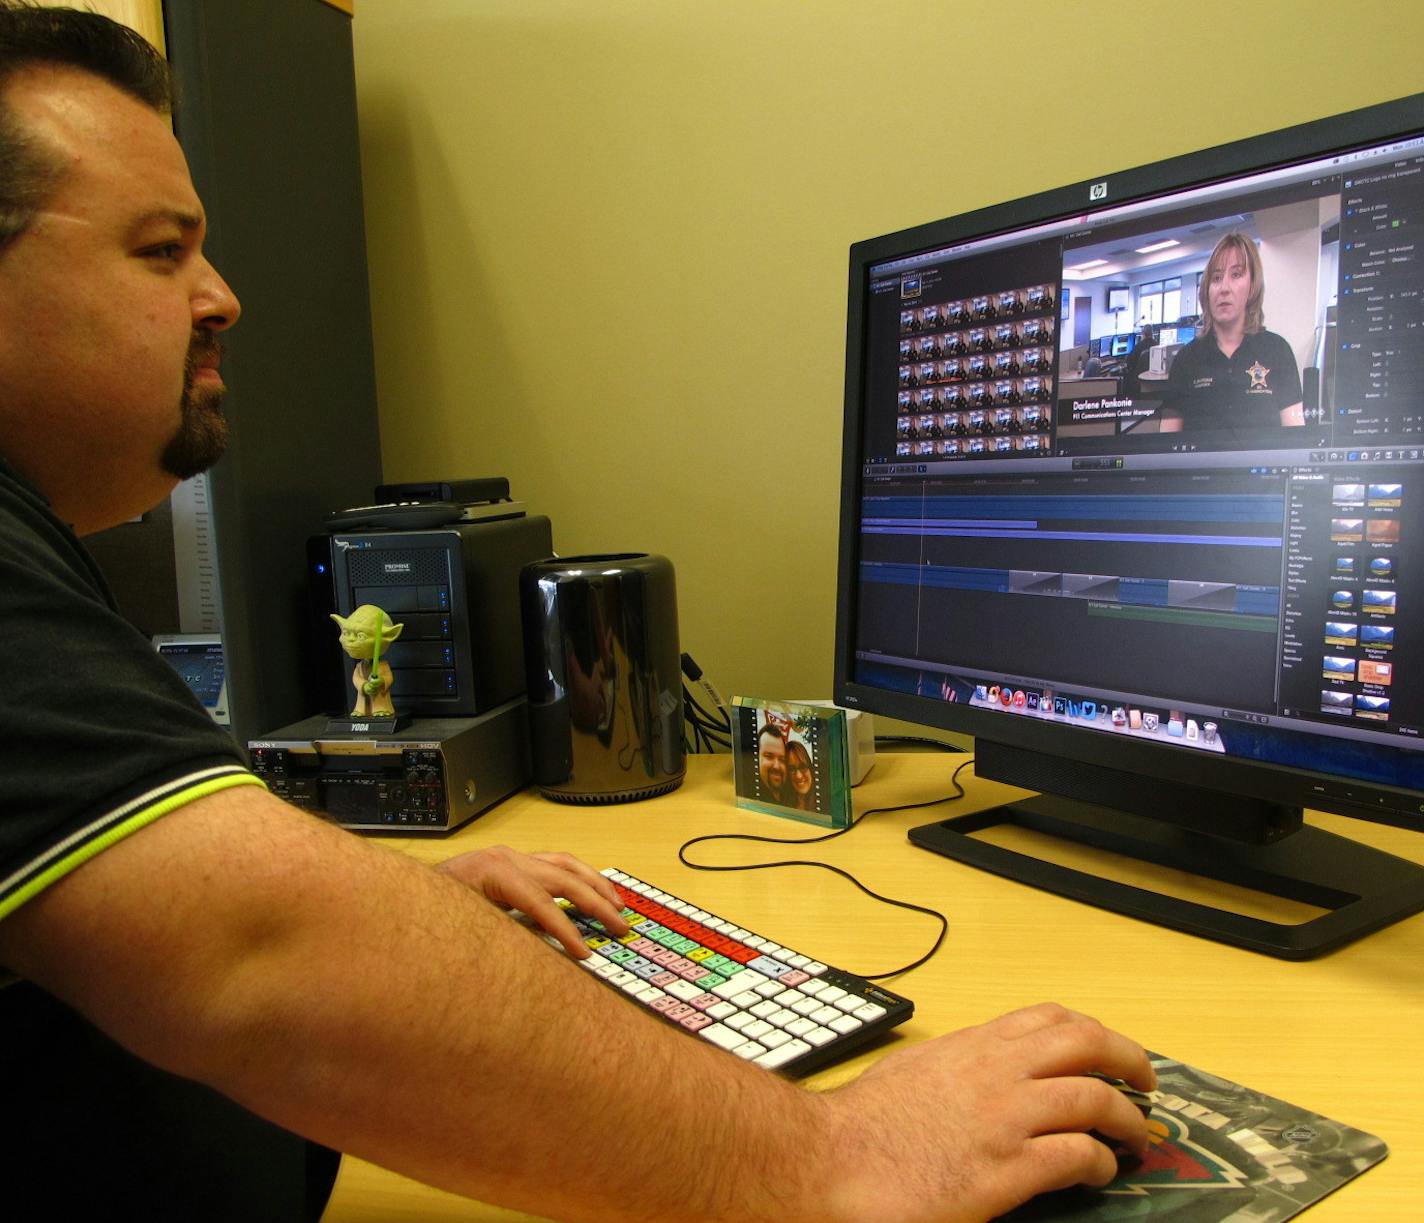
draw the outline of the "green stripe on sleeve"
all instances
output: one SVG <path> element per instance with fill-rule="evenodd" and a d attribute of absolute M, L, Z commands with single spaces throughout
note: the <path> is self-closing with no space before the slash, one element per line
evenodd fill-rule
<path fill-rule="evenodd" d="M 0 921 L 55 882 L 118 842 L 167 814 L 196 800 L 236 786 L 257 785 L 266 788 L 265 783 L 254 774 L 238 772 L 211 779 L 177 791 L 156 803 L 137 812 L 80 847 L 72 854 L 59 860 L 0 901 Z"/>

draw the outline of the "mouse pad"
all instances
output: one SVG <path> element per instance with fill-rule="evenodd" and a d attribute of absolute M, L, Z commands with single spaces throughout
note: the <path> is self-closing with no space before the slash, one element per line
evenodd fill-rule
<path fill-rule="evenodd" d="M 1146 1157 L 1125 1167 L 1117 1179 L 1102 1189 L 1079 1188 L 1038 1197 L 1002 1218 L 1015 1221 L 1036 1220 L 1170 1220 L 1174 1223 L 1272 1223 L 1289 1219 L 1383 1159 L 1389 1150 L 1377 1137 L 1154 1053 L 1152 1058 L 1159 1082 L 1148 1123 L 1152 1143 Z"/>

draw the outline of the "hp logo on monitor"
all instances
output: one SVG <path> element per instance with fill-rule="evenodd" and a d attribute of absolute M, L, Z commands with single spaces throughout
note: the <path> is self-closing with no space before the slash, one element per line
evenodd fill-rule
<path fill-rule="evenodd" d="M 1107 198 L 1107 185 L 1106 181 L 1091 184 L 1089 195 L 1090 201 L 1099 201 Z"/>

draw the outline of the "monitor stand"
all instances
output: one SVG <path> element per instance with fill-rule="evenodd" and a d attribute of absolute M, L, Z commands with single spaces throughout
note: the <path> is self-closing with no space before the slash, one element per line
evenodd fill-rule
<path fill-rule="evenodd" d="M 910 842 L 946 856 L 1049 891 L 1150 922 L 1285 959 L 1308 960 L 1424 909 L 1424 867 L 1304 823 L 1271 843 L 1251 844 L 1071 798 L 1041 796 L 910 830 Z M 1273 922 L 1131 886 L 1049 862 L 977 839 L 973 834 L 1006 823 L 1329 910 L 1297 924 Z"/>

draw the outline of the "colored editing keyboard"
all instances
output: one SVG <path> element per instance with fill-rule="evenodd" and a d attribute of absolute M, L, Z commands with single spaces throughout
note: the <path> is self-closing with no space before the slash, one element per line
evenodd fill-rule
<path fill-rule="evenodd" d="M 631 932 L 619 940 L 610 937 L 602 924 L 572 909 L 568 913 L 595 954 L 579 962 L 596 976 L 667 1021 L 745 1060 L 795 1076 L 828 1064 L 911 1017 L 914 1005 L 906 998 L 753 933 L 621 871 L 610 869 L 603 871 L 619 891 Z"/>

